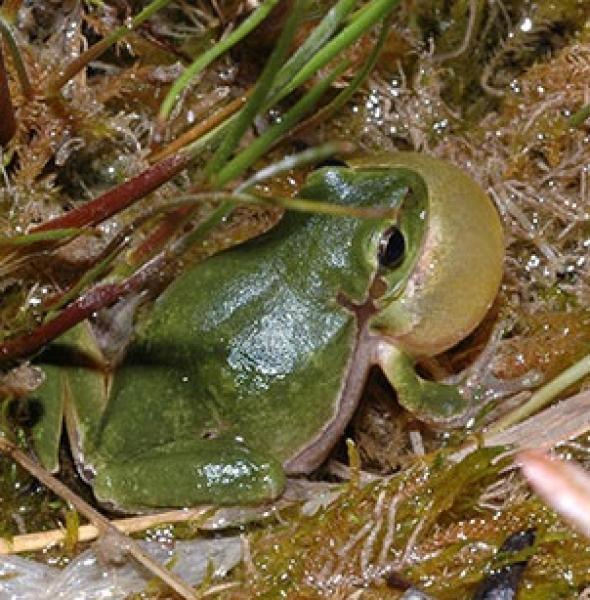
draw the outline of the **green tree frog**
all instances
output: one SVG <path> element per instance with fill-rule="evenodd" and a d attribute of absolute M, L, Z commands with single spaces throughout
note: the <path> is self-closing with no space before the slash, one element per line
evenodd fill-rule
<path fill-rule="evenodd" d="M 287 213 L 275 229 L 187 269 L 155 302 L 147 318 L 137 328 L 122 362 L 107 366 L 87 322 L 66 335 L 45 356 L 46 381 L 36 395 L 41 415 L 33 433 L 37 454 L 46 468 L 57 470 L 58 447 L 64 420 L 75 460 L 99 501 L 129 512 L 148 507 L 254 503 L 278 497 L 288 475 L 309 473 L 321 464 L 342 435 L 357 406 L 370 366 L 379 366 L 396 391 L 399 403 L 422 418 L 440 420 L 464 411 L 465 401 L 454 387 L 420 379 L 412 367 L 416 358 L 438 354 L 466 337 L 482 319 L 496 295 L 502 275 L 503 235 L 498 213 L 482 189 L 464 172 L 438 159 L 415 153 L 399 153 L 358 158 L 345 166 L 319 168 L 309 176 L 299 196 L 347 205 L 388 209 L 378 218 L 337 217 L 317 214 Z M 68 360 L 53 360 L 60 346 Z"/>

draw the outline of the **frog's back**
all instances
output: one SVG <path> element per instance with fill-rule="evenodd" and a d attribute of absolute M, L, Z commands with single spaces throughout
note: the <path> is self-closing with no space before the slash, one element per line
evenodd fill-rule
<path fill-rule="evenodd" d="M 356 340 L 357 324 L 354 315 L 339 304 L 336 297 L 341 292 L 357 303 L 365 299 L 376 268 L 376 259 L 368 260 L 364 253 L 375 249 L 375 222 L 316 215 L 288 214 L 280 225 L 267 234 L 194 266 L 172 284 L 156 303 L 147 323 L 143 326 L 113 387 L 115 392 L 105 416 L 101 442 L 102 452 L 112 456 L 133 454 L 135 445 L 144 449 L 147 442 L 157 446 L 180 437 L 214 438 L 226 434 L 238 436 L 283 460 L 294 454 L 333 418 Z M 132 421 L 142 433 L 141 441 L 114 433 L 124 429 L 121 423 Z M 407 188 L 398 180 L 391 183 L 389 203 L 398 204 Z M 337 180 L 334 191 L 340 202 L 359 204 L 357 179 L 357 197 L 349 196 Z M 365 202 L 384 202 L 366 197 Z"/>

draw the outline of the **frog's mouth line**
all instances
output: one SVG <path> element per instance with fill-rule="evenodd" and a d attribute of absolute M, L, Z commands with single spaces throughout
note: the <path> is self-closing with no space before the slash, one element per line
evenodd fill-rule
<path fill-rule="evenodd" d="M 374 297 L 370 292 L 368 299 L 361 303 L 357 303 L 353 301 L 342 292 L 337 293 L 336 303 L 349 312 L 355 315 L 359 328 L 359 332 L 362 330 L 366 323 L 378 310 L 374 303 Z M 357 344 L 359 335 L 357 333 Z M 371 290 L 373 287 L 372 283 Z"/>
<path fill-rule="evenodd" d="M 295 455 L 286 461 L 283 466 L 287 474 L 307 474 L 314 470 L 327 458 L 339 439 L 343 434 L 355 411 L 362 395 L 370 368 L 374 362 L 375 357 L 371 347 L 375 337 L 368 325 L 370 319 L 377 311 L 372 294 L 362 303 L 355 303 L 342 292 L 337 294 L 337 303 L 356 317 L 356 323 L 357 327 L 354 341 L 355 347 L 348 364 L 348 372 L 341 389 L 337 408 L 331 421 L 312 441 Z"/>
<path fill-rule="evenodd" d="M 355 349 L 348 363 L 348 372 L 341 389 L 337 408 L 331 421 L 312 441 L 284 463 L 283 468 L 288 475 L 307 474 L 316 469 L 327 458 L 339 439 L 341 438 L 357 407 L 367 380 L 368 373 L 375 357 L 370 344 L 372 336 L 366 324 L 359 321 L 355 338 Z M 362 304 L 360 308 L 366 308 Z"/>

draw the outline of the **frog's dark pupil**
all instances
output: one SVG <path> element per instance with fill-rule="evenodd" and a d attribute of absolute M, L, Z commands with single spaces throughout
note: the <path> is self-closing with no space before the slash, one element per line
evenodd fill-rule
<path fill-rule="evenodd" d="M 382 267 L 388 267 L 388 268 L 397 266 L 402 262 L 405 251 L 405 240 L 403 235 L 397 227 L 392 227 L 385 232 L 380 242 L 379 251 L 379 262 Z"/>

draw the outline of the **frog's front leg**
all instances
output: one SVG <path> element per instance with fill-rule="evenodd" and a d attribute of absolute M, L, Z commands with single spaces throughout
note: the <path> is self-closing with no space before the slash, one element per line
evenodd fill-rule
<path fill-rule="evenodd" d="M 413 359 L 405 352 L 386 340 L 380 340 L 376 345 L 374 359 L 396 392 L 400 404 L 409 411 L 422 417 L 426 420 L 438 420 L 451 418 L 464 412 L 467 404 L 465 399 L 461 394 L 457 386 L 449 385 L 427 380 L 421 377 L 416 373 Z"/>

